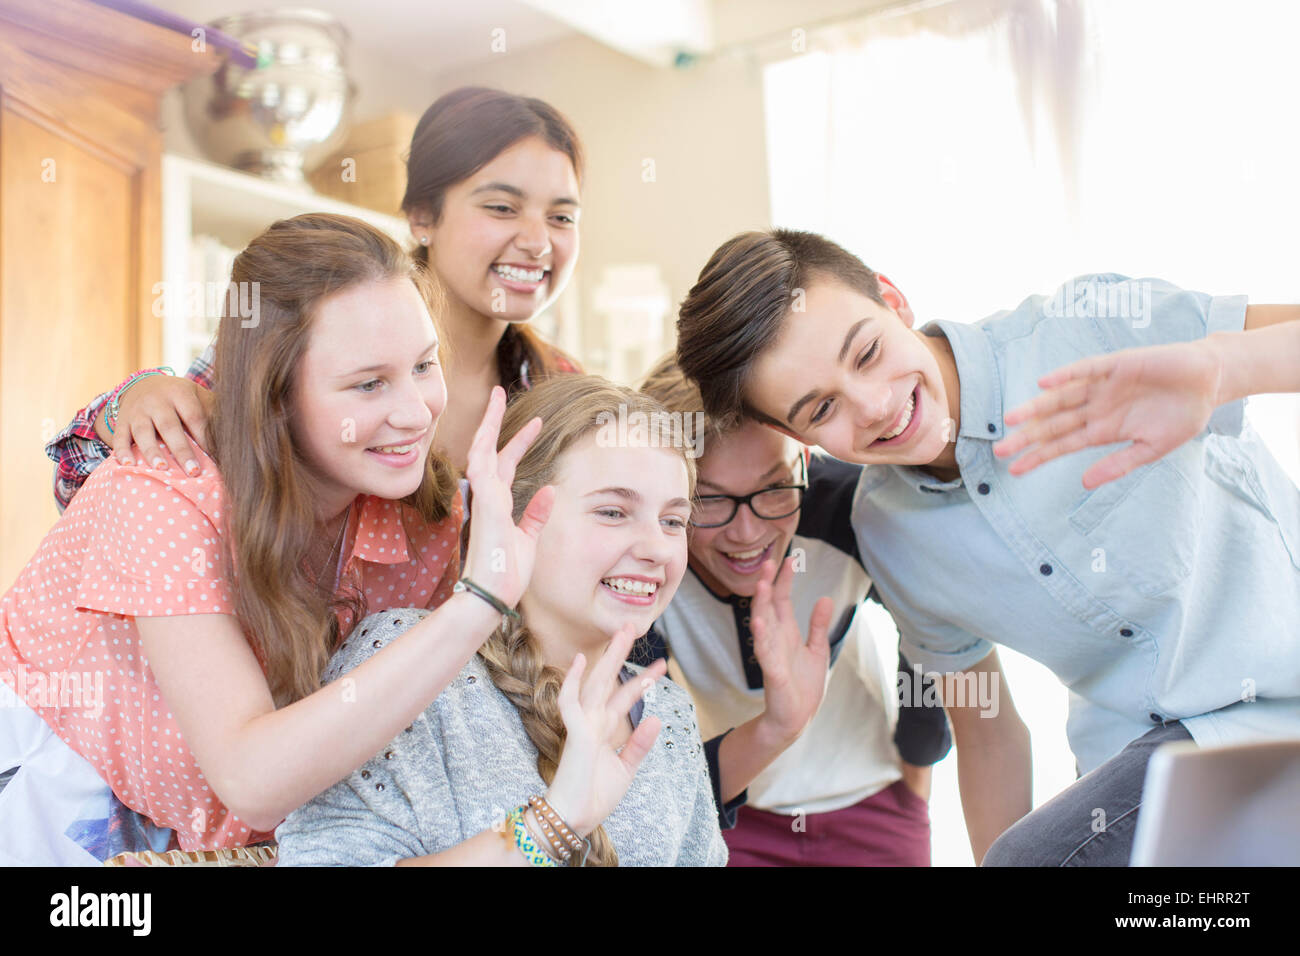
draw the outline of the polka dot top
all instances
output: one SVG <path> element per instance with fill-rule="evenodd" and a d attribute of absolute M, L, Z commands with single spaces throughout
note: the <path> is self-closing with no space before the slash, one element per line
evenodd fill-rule
<path fill-rule="evenodd" d="M 175 831 L 182 850 L 239 847 L 271 838 L 271 832 L 255 832 L 227 810 L 207 786 L 143 655 L 134 617 L 236 613 L 221 531 L 225 492 L 214 461 L 201 453 L 202 473 L 190 478 L 173 468 L 157 471 L 108 459 L 92 474 L 0 603 L 0 677 L 73 749 L 93 765 L 124 805 Z M 435 608 L 448 598 L 459 573 L 458 543 L 462 504 L 458 493 L 449 518 L 429 526 L 402 503 L 363 495 L 353 502 L 340 587 L 361 589 L 370 612 L 399 607 Z M 415 554 L 410 551 L 400 517 L 404 509 Z"/>

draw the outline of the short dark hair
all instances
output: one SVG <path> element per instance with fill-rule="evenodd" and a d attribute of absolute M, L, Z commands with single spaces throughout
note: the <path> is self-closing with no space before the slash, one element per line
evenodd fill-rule
<path fill-rule="evenodd" d="M 754 409 L 747 400 L 746 387 L 755 361 L 774 342 L 798 292 L 817 279 L 833 279 L 883 305 L 878 276 L 857 257 L 834 242 L 816 233 L 783 229 L 742 233 L 727 241 L 714 252 L 680 307 L 677 325 L 677 361 L 681 371 L 698 386 L 706 414 L 721 427 L 729 428 L 744 417 L 784 427 L 782 423 Z"/>

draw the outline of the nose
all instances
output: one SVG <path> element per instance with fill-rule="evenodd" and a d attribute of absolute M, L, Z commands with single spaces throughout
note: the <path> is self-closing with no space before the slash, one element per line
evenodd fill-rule
<path fill-rule="evenodd" d="M 539 258 L 551 252 L 550 234 L 544 221 L 532 216 L 527 216 L 522 219 L 519 233 L 515 240 L 518 247 L 527 255 L 533 258 Z"/>
<path fill-rule="evenodd" d="M 750 543 L 762 535 L 765 522 L 752 511 L 752 502 L 740 506 L 732 520 L 728 526 L 729 536 L 739 543 Z"/>
<path fill-rule="evenodd" d="M 397 431 L 414 432 L 427 430 L 441 411 L 441 407 L 435 402 L 434 408 L 430 409 L 430 403 L 435 397 L 414 380 L 409 379 L 400 387 L 394 387 L 392 391 L 393 399 L 387 418 L 388 425 Z M 437 389 L 439 395 L 444 394 L 442 389 Z"/>
<path fill-rule="evenodd" d="M 658 516 L 652 516 L 644 522 L 638 523 L 635 540 L 631 549 L 632 556 L 639 562 L 652 567 L 667 565 L 674 556 L 678 548 L 685 549 L 686 544 L 684 535 L 670 536 L 660 522 Z"/>
<path fill-rule="evenodd" d="M 883 420 L 893 411 L 891 404 L 892 390 L 887 383 L 862 382 L 858 384 L 853 395 L 853 405 L 856 415 L 856 424 L 862 428 L 867 428 L 880 424 L 889 424 Z"/>

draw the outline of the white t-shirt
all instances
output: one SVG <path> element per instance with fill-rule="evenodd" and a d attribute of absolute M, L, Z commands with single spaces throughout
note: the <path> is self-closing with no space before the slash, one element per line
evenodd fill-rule
<path fill-rule="evenodd" d="M 876 640 L 860 611 L 872 584 L 861 564 L 847 514 L 859 468 L 815 456 L 809 470 L 809 489 L 791 550 L 805 570 L 796 575 L 792 595 L 796 621 L 805 629 L 814 604 L 823 594 L 832 598 L 832 659 L 824 701 L 804 734 L 748 786 L 748 806 L 782 814 L 826 812 L 850 806 L 901 779 L 900 759 L 892 738 L 898 714 L 896 687 L 897 647 L 892 638 Z M 752 719 L 765 709 L 761 671 L 752 655 L 752 640 L 748 625 L 750 598 L 714 595 L 692 570 L 688 570 L 675 597 L 652 631 L 667 645 L 670 677 L 689 691 L 695 702 L 701 736 L 705 741 Z"/>

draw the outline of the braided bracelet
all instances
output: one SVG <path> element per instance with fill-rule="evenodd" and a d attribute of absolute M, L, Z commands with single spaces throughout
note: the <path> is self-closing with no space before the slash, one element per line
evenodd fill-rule
<path fill-rule="evenodd" d="M 110 435 L 115 434 L 120 398 L 129 388 L 143 378 L 154 375 L 165 374 L 174 375 L 174 371 L 169 367 L 161 367 L 152 369 L 146 369 L 134 373 L 111 393 L 107 406 L 104 423 Z"/>
<path fill-rule="evenodd" d="M 527 861 L 533 866 L 554 867 L 558 866 L 557 862 L 536 845 L 528 831 L 523 815 L 526 808 L 521 806 L 515 809 L 507 818 L 512 825 L 515 846 L 524 856 Z"/>

